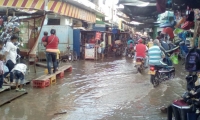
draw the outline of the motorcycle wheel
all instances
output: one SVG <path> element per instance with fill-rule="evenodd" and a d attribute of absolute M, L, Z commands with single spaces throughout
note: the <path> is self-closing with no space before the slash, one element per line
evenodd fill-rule
<path fill-rule="evenodd" d="M 139 73 L 142 73 L 142 71 L 140 67 L 137 68 L 137 69 Z"/>
<path fill-rule="evenodd" d="M 159 80 L 157 76 L 158 75 L 151 75 L 150 80 L 151 83 L 153 84 L 154 88 L 158 86 L 159 84 Z"/>
<path fill-rule="evenodd" d="M 72 62 L 73 60 L 73 55 L 69 55 L 68 58 L 69 62 Z"/>
<path fill-rule="evenodd" d="M 73 53 L 73 59 L 74 61 L 78 60 L 78 57 L 76 52 L 74 50 Z"/>
<path fill-rule="evenodd" d="M 175 77 L 175 72 L 171 72 L 170 75 L 170 79 L 176 78 Z"/>

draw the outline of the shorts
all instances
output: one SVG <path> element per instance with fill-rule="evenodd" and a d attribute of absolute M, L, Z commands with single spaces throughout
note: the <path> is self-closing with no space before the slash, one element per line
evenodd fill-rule
<path fill-rule="evenodd" d="M 13 73 L 15 80 L 16 78 L 16 82 L 17 84 L 20 79 L 20 84 L 23 84 L 24 82 L 24 74 L 21 72 L 17 70 L 14 70 Z"/>
<path fill-rule="evenodd" d="M 101 54 L 104 54 L 105 48 L 101 48 Z"/>

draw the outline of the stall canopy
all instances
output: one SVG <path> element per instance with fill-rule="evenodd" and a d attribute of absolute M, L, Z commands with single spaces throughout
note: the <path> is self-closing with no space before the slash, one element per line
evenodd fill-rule
<path fill-rule="evenodd" d="M 151 23 L 156 22 L 157 18 L 157 15 L 160 13 L 157 11 L 156 4 L 156 0 L 119 0 L 118 4 L 120 4 L 124 5 L 124 8 L 120 8 L 119 10 L 126 14 L 126 15 L 130 17 L 130 20 L 135 21 L 141 22 L 144 23 Z"/>
<path fill-rule="evenodd" d="M 29 8 L 39 10 L 44 10 L 44 6 L 45 4 L 44 0 L 1 0 L 0 5 L 0 7 L 9 7 L 13 8 L 12 7 L 18 8 L 22 8 L 31 9 Z"/>
<path fill-rule="evenodd" d="M 49 1 L 48 4 L 48 10 L 52 11 L 53 12 L 58 14 L 67 16 L 83 20 L 88 22 L 95 23 L 96 21 L 96 15 L 88 11 L 86 11 L 75 6 L 69 4 L 65 2 L 55 1 Z"/>

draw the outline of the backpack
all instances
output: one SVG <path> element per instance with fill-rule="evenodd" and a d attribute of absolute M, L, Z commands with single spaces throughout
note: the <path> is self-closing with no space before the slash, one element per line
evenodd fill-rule
<path fill-rule="evenodd" d="M 200 57 L 198 53 L 197 54 L 196 50 L 192 49 L 194 50 L 192 50 L 186 55 L 185 68 L 187 71 L 195 71 L 199 70 L 199 65 Z"/>

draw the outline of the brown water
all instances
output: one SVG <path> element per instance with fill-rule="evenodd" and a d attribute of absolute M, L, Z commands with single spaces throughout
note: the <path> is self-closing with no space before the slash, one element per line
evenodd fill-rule
<path fill-rule="evenodd" d="M 184 73 L 178 73 L 175 79 L 163 83 L 157 88 L 153 88 L 149 81 L 149 75 L 145 74 L 137 74 L 131 59 L 120 59 L 116 60 L 109 59 L 102 61 L 78 61 L 73 63 L 73 72 L 66 74 L 64 80 L 57 80 L 57 84 L 43 89 L 32 88 L 30 85 L 26 86 L 28 94 L 4 106 L 0 107 L 0 120 L 162 120 L 162 119 L 166 120 L 166 114 L 162 114 L 159 109 L 163 105 L 168 105 L 171 101 L 180 97 L 184 91 L 184 86 L 185 82 L 184 77 Z M 66 111 L 68 113 L 55 115 L 53 114 Z M 44 71 L 40 67 L 40 71 Z M 178 72 L 181 70 L 179 67 Z"/>

